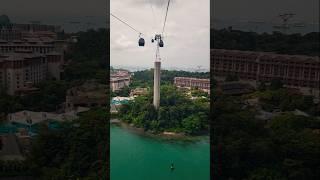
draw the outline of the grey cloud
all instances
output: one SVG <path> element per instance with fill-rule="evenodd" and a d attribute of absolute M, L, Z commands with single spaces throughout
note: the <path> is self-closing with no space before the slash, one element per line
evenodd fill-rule
<path fill-rule="evenodd" d="M 167 4 L 167 1 L 169 0 L 137 0 L 133 2 L 132 0 L 131 4 L 142 5 L 148 5 L 148 6 L 152 5 L 152 6 L 157 8 L 162 7 Z"/>

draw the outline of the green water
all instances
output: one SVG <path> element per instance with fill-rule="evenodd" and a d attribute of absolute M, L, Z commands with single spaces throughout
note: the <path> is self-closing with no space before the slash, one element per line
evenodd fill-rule
<path fill-rule="evenodd" d="M 203 139 L 196 142 L 188 142 L 163 140 L 142 136 L 128 130 L 115 126 L 111 126 L 111 137 L 110 141 L 111 151 L 111 180 L 209 180 L 209 146 L 208 139 Z M 175 168 L 174 172 L 170 170 L 170 166 L 173 161 Z"/>

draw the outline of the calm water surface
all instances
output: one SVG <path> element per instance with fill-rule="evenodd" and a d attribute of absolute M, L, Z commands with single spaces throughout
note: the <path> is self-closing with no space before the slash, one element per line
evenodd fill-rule
<path fill-rule="evenodd" d="M 171 141 L 158 139 L 142 136 L 123 128 L 111 125 L 111 144 L 110 142 L 111 149 L 111 180 L 209 180 L 209 147 L 208 138 L 204 138 L 196 142 Z M 173 161 L 175 168 L 174 172 L 170 170 L 170 166 Z"/>

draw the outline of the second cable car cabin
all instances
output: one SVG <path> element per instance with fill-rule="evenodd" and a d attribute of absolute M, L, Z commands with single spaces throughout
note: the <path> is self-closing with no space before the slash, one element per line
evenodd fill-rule
<path fill-rule="evenodd" d="M 159 47 L 164 47 L 164 42 L 163 42 L 161 34 L 156 34 L 155 37 L 155 39 L 158 43 Z"/>
<path fill-rule="evenodd" d="M 163 40 L 160 40 L 159 43 L 159 47 L 164 47 L 164 45 Z"/>

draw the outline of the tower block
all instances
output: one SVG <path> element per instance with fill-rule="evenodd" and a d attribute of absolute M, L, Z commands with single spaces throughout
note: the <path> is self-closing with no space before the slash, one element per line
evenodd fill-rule
<path fill-rule="evenodd" d="M 154 89 L 153 104 L 156 110 L 157 109 L 158 111 L 160 104 L 160 77 L 161 67 L 161 63 L 160 61 L 156 61 L 154 65 L 155 65 L 154 70 Z"/>

